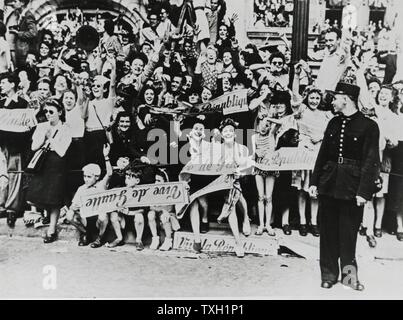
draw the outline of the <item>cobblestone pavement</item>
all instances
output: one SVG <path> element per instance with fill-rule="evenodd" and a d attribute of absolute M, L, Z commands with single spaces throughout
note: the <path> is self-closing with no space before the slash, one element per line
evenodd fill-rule
<path fill-rule="evenodd" d="M 365 292 L 357 292 L 346 289 L 340 284 L 329 290 L 320 288 L 319 266 L 318 261 L 293 257 L 273 256 L 260 257 L 248 255 L 242 259 L 229 255 L 223 256 L 202 254 L 198 255 L 188 252 L 171 251 L 166 253 L 152 251 L 148 249 L 138 253 L 132 245 L 126 245 L 117 249 L 80 247 L 74 242 L 60 241 L 45 245 L 40 238 L 7 237 L 0 236 L 0 298 L 163 298 L 176 298 L 180 297 L 193 298 L 209 297 L 263 299 L 309 299 L 313 298 L 326 299 L 340 298 L 345 299 L 365 299 L 369 298 L 386 299 L 401 298 L 403 294 L 403 261 L 391 261 L 360 258 L 360 280 L 367 286 Z M 56 272 L 56 289 L 45 289 L 50 270 Z"/>

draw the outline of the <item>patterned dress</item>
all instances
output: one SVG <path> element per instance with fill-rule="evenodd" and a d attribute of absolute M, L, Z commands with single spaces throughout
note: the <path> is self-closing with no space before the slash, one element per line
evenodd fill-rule
<path fill-rule="evenodd" d="M 260 132 L 255 135 L 255 162 L 259 163 L 267 161 L 271 161 L 274 153 L 276 144 L 275 143 L 275 138 L 273 134 L 272 134 L 270 130 L 267 134 L 262 135 Z M 255 166 L 253 172 L 254 175 L 259 175 L 265 177 L 271 176 L 278 177 L 278 171 L 268 171 L 260 169 Z"/>

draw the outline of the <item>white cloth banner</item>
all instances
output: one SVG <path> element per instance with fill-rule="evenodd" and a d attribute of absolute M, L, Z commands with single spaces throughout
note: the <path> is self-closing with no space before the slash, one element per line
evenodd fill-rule
<path fill-rule="evenodd" d="M 132 208 L 149 206 L 182 205 L 189 203 L 189 200 L 186 182 L 168 182 L 166 183 L 139 185 L 134 187 L 117 188 L 89 195 L 83 196 L 81 200 L 82 205 L 80 209 L 80 215 L 83 217 L 88 217 L 97 215 L 101 212 L 111 212 L 127 208 Z"/>
<path fill-rule="evenodd" d="M 0 109 L 0 130 L 4 131 L 17 132 L 26 132 L 30 130 L 37 125 L 37 121 L 35 115 L 35 111 L 31 109 Z"/>

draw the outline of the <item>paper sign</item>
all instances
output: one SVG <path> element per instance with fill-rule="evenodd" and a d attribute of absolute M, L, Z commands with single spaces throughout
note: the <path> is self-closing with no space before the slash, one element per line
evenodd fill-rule
<path fill-rule="evenodd" d="M 280 148 L 279 150 L 275 151 L 271 157 L 263 160 L 259 162 L 255 162 L 255 166 L 261 170 L 270 171 L 277 171 L 300 170 L 313 170 L 317 156 L 317 153 L 310 150 L 306 148 Z"/>
<path fill-rule="evenodd" d="M 37 121 L 35 115 L 35 111 L 31 109 L 6 109 L 2 108 L 0 111 L 0 128 L 2 131 L 17 132 L 26 132 L 30 130 L 37 125 Z"/>
<path fill-rule="evenodd" d="M 181 219 L 186 211 L 190 203 L 191 203 L 196 199 L 204 195 L 224 190 L 228 190 L 232 188 L 234 183 L 234 178 L 230 176 L 222 175 L 203 188 L 197 191 L 190 195 L 188 204 L 182 204 L 176 205 L 176 210 L 177 216 L 180 220 Z"/>
<path fill-rule="evenodd" d="M 264 237 L 257 238 L 252 236 L 242 239 L 243 246 L 245 253 L 274 256 L 278 254 L 278 250 L 279 246 L 278 241 L 275 237 L 262 238 Z M 225 235 L 205 234 L 201 234 L 201 243 L 203 252 L 213 252 L 228 253 L 235 252 L 235 240 L 233 236 Z M 179 250 L 193 251 L 194 235 L 188 232 L 175 232 L 174 239 L 173 248 Z"/>
<path fill-rule="evenodd" d="M 189 202 L 188 198 L 187 185 L 183 182 L 167 182 L 167 183 L 140 185 L 133 187 L 117 188 L 81 197 L 81 201 L 82 205 L 80 211 L 80 215 L 83 217 L 88 217 L 98 215 L 99 212 L 110 212 L 126 208 L 132 208 L 148 206 L 157 206 L 185 204 Z"/>

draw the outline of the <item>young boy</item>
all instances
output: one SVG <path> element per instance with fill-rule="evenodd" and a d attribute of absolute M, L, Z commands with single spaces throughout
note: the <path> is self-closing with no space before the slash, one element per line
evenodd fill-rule
<path fill-rule="evenodd" d="M 150 211 L 148 213 L 148 222 L 150 230 L 152 234 L 152 242 L 149 249 L 155 250 L 159 247 L 160 239 L 157 232 L 156 215 L 159 214 L 159 219 L 161 223 L 165 233 L 165 239 L 163 245 L 158 249 L 162 251 L 167 251 L 171 249 L 173 244 L 172 236 L 173 230 L 176 231 L 180 229 L 179 223 L 176 218 L 174 206 L 167 205 L 169 206 L 154 206 L 150 207 Z M 168 175 L 162 170 L 158 170 L 155 175 L 155 184 L 163 183 L 168 181 Z"/>
<path fill-rule="evenodd" d="M 144 246 L 142 242 L 142 238 L 144 229 L 144 215 L 146 208 L 144 207 L 130 207 L 126 209 L 128 215 L 134 216 L 134 222 L 136 234 L 135 244 L 136 250 L 140 251 L 144 249 Z M 140 184 L 142 172 L 137 168 L 138 163 L 132 161 L 127 167 L 125 171 L 125 185 L 128 187 L 134 187 Z M 124 211 L 122 209 L 121 213 Z"/>
<path fill-rule="evenodd" d="M 86 227 L 87 223 L 87 219 L 80 216 L 81 198 L 83 196 L 88 195 L 102 191 L 107 190 L 110 178 L 113 172 L 109 159 L 110 146 L 105 144 L 103 151 L 106 167 L 106 173 L 102 180 L 100 180 L 101 168 L 96 164 L 91 163 L 83 167 L 83 174 L 84 184 L 78 188 L 75 194 L 70 207 L 66 215 L 66 217 L 70 224 L 77 228 L 80 233 L 80 239 L 78 245 L 81 246 L 85 246 L 89 244 Z M 98 215 L 97 226 L 99 230 L 99 234 L 96 240 L 91 245 L 92 248 L 97 248 L 103 245 L 103 238 L 108 222 L 108 213 L 101 213 Z"/>

